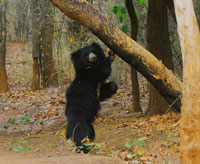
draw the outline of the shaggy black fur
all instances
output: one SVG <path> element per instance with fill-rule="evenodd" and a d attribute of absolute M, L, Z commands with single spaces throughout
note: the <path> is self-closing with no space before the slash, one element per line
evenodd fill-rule
<path fill-rule="evenodd" d="M 87 137 L 91 140 L 94 140 L 95 136 L 95 132 L 92 124 L 97 116 L 100 109 L 100 101 L 104 101 L 105 99 L 109 98 L 114 94 L 115 94 L 118 88 L 116 83 L 112 82 L 105 83 L 105 80 L 110 76 L 111 72 L 111 66 L 112 60 L 114 57 L 110 52 L 108 57 L 106 57 L 102 49 L 96 42 L 90 45 L 80 49 L 77 51 L 71 54 L 71 59 L 73 63 L 75 70 L 76 74 L 75 78 L 71 84 L 67 89 L 66 94 L 66 103 L 65 114 L 67 118 L 66 138 L 68 139 L 71 138 L 73 142 L 74 142 L 76 146 L 82 146 L 82 149 L 86 154 L 88 150 L 82 145 L 82 140 Z M 98 86 L 99 88 L 99 95 L 98 92 Z"/>

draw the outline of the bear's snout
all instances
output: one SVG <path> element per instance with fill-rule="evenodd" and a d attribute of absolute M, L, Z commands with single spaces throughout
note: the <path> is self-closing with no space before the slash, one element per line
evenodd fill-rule
<path fill-rule="evenodd" d="M 88 58 L 89 62 L 93 62 L 92 63 L 97 61 L 97 57 L 94 53 L 90 53 L 89 56 L 89 60 Z"/>

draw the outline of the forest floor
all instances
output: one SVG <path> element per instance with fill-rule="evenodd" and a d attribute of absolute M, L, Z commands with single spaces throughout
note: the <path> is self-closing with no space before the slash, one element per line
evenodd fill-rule
<path fill-rule="evenodd" d="M 92 145 L 92 149 L 89 154 L 75 153 L 73 145 L 70 141 L 65 139 L 65 132 L 66 120 L 64 114 L 64 110 L 65 100 L 64 93 L 59 92 L 57 88 L 44 89 L 34 92 L 30 91 L 30 85 L 27 79 L 31 79 L 31 54 L 24 44 L 11 44 L 7 46 L 7 54 L 6 65 L 10 90 L 7 94 L 0 95 L 0 164 L 50 164 L 123 164 L 127 163 L 150 164 L 179 164 L 179 115 L 174 113 L 170 113 L 160 116 L 145 117 L 140 113 L 134 114 L 129 112 L 124 106 L 130 99 L 130 88 L 125 85 L 121 87 L 116 95 L 111 99 L 102 104 L 102 109 L 97 120 L 95 121 L 94 125 L 96 133 L 96 138 Z M 146 106 L 145 95 L 142 99 L 142 107 Z"/>

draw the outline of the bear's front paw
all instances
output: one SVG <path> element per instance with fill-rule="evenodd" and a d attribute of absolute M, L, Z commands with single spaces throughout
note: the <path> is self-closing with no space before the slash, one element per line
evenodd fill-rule
<path fill-rule="evenodd" d="M 118 87 L 116 83 L 114 82 L 109 82 L 109 87 L 112 93 L 116 93 L 116 92 L 118 89 Z"/>
<path fill-rule="evenodd" d="M 110 50 L 108 53 L 110 58 L 111 58 L 111 62 L 113 62 L 115 58 L 115 56 L 114 52 Z"/>

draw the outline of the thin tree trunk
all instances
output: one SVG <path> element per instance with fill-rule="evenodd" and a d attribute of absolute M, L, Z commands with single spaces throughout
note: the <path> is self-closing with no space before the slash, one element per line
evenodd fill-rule
<path fill-rule="evenodd" d="M 0 4 L 0 93 L 4 93 L 8 91 L 8 85 L 6 72 L 5 65 L 6 48 L 6 13 L 5 15 L 6 11 L 6 5 L 4 1 L 3 5 L 1 1 Z"/>
<path fill-rule="evenodd" d="M 24 41 L 25 41 L 26 37 L 26 23 L 27 19 L 26 21 L 28 7 L 26 5 L 26 0 L 22 0 L 21 4 L 22 3 L 21 5 L 23 8 L 21 12 L 21 18 L 18 19 L 21 19 L 21 40 Z"/>
<path fill-rule="evenodd" d="M 157 59 L 162 60 L 162 61 L 169 69 L 173 70 L 173 65 L 172 56 L 169 37 L 168 28 L 168 23 L 167 8 L 166 3 L 162 0 L 149 0 L 148 11 L 148 17 L 147 24 L 148 22 L 147 42 L 149 51 L 153 53 Z M 162 114 L 166 112 L 165 111 L 170 107 L 166 101 L 154 87 L 153 85 L 150 85 L 149 102 L 149 104 L 146 115 Z"/>
<path fill-rule="evenodd" d="M 34 91 L 40 89 L 40 64 L 38 63 L 40 63 L 38 58 L 33 58 L 33 75 L 31 89 Z"/>
<path fill-rule="evenodd" d="M 39 58 L 41 54 L 40 53 L 40 42 L 39 25 L 39 2 L 40 1 L 32 0 L 32 27 L 33 31 L 32 40 L 32 49 L 33 67 L 33 75 L 31 89 L 34 90 L 38 90 L 40 87 L 40 62 Z"/>
<path fill-rule="evenodd" d="M 44 2 L 43 0 L 43 7 L 42 5 L 43 11 L 43 16 L 42 35 L 42 43 L 43 61 L 43 83 L 44 87 L 58 86 L 58 76 L 57 72 L 55 68 L 55 63 L 53 57 L 53 49 L 52 45 L 54 33 L 54 25 L 52 13 L 52 7 L 50 2 L 45 0 Z"/>
<path fill-rule="evenodd" d="M 176 18 L 174 6 L 173 0 L 165 0 L 165 2 L 171 14 L 171 15 L 175 22 L 176 22 Z"/>
<path fill-rule="evenodd" d="M 103 16 L 101 12 L 95 9 L 85 0 L 51 0 L 54 4 L 56 6 L 66 15 L 77 21 L 85 26 L 90 30 L 109 47 L 109 48 L 126 62 L 132 66 L 144 76 L 147 78 L 162 95 L 166 99 L 169 104 L 173 104 L 174 108 L 180 111 L 181 102 L 178 98 L 181 94 L 182 88 L 182 84 L 180 80 L 169 70 L 148 51 L 141 46 L 136 42 L 126 35 L 117 27 L 113 24 L 105 17 Z"/>
<path fill-rule="evenodd" d="M 139 87 L 137 71 L 131 66 L 130 65 L 131 73 L 131 77 L 132 89 L 133 103 L 132 101 L 133 109 L 132 107 L 133 112 L 142 112 L 142 110 L 140 104 L 140 96 Z M 138 25 L 138 21 L 135 10 L 133 5 L 133 1 L 131 0 L 125 0 L 126 7 L 128 11 L 131 23 L 131 38 L 135 40 L 136 41 L 137 41 Z"/>
<path fill-rule="evenodd" d="M 192 2 L 191 0 L 180 1 L 178 0 L 174 0 L 175 6 L 176 15 L 178 27 L 178 31 L 181 43 L 181 47 L 182 53 L 184 57 L 183 64 L 183 95 L 182 102 L 181 125 L 180 132 L 181 140 L 180 138 L 181 147 L 180 152 L 181 150 L 181 164 L 199 164 L 200 160 L 200 33 Z"/>
<path fill-rule="evenodd" d="M 0 93 L 4 93 L 8 91 L 8 87 L 7 78 L 5 66 L 3 62 L 3 59 L 1 53 L 0 56 L 0 82 L 1 80 L 0 89 Z"/>

